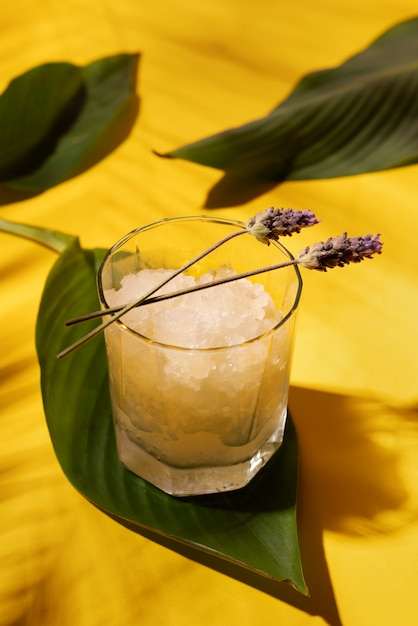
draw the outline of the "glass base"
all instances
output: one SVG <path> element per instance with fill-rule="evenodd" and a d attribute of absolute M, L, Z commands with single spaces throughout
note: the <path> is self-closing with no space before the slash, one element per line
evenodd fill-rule
<path fill-rule="evenodd" d="M 225 466 L 191 467 L 186 468 L 170 466 L 145 451 L 127 437 L 126 433 L 116 427 L 116 434 L 119 458 L 126 467 L 135 474 L 170 495 L 183 497 L 188 496 L 218 493 L 235 490 L 245 487 L 267 462 L 281 445 L 284 436 L 285 420 L 281 420 L 280 426 L 261 446 L 251 458 L 236 464 Z"/>

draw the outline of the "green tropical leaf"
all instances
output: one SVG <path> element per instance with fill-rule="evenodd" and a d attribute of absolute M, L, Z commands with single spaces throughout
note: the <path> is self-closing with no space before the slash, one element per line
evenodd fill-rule
<path fill-rule="evenodd" d="M 239 127 L 231 129 L 177 149 L 163 156 L 180 158 L 223 170 L 230 179 L 238 178 L 241 185 L 252 184 L 256 181 L 269 182 L 271 187 L 281 181 L 340 177 L 404 166 L 418 162 L 418 18 L 413 18 L 394 27 L 380 37 L 368 48 L 334 69 L 314 72 L 302 79 L 291 94 L 268 115 Z M 223 180 L 222 186 L 227 189 L 227 182 Z"/>
<path fill-rule="evenodd" d="M 3 219 L 0 218 L 0 232 L 12 234 L 32 241 L 48 248 L 55 252 L 61 253 L 76 240 L 76 237 L 62 232 L 35 226 L 28 225 L 14 222 Z"/>
<path fill-rule="evenodd" d="M 98 508 L 123 525 L 179 552 L 231 575 L 231 567 L 243 572 L 249 572 L 259 579 L 266 578 L 288 582 L 303 594 L 307 593 L 301 566 L 296 525 L 296 503 L 298 452 L 296 433 L 289 417 L 283 446 L 247 488 L 233 493 L 184 499 L 171 497 L 126 470 L 118 460 L 113 429 L 107 377 L 107 364 L 103 336 L 98 337 L 64 359 L 57 360 L 56 355 L 91 329 L 94 324 L 66 327 L 65 320 L 98 308 L 96 281 L 97 265 L 104 251 L 82 250 L 75 239 L 60 256 L 51 271 L 46 283 L 37 320 L 36 340 L 41 372 L 42 391 L 46 417 L 55 452 L 65 474 L 74 487 Z"/>
<path fill-rule="evenodd" d="M 98 60 L 84 67 L 75 66 L 69 63 L 48 63 L 33 69 L 13 80 L 0 98 L 0 181 L 4 189 L 0 196 L 9 201 L 8 190 L 18 190 L 27 194 L 39 193 L 78 174 L 104 157 L 125 139 L 131 128 L 138 110 L 138 101 L 135 91 L 135 83 L 138 54 L 121 54 Z"/>
<path fill-rule="evenodd" d="M 30 70 L 23 75 L 13 80 L 0 98 L 0 180 L 5 181 L 18 175 L 31 167 L 31 160 L 36 157 L 36 153 L 48 140 L 53 141 L 52 135 L 59 135 L 61 131 L 60 126 L 66 123 L 70 124 L 80 105 L 84 90 L 82 75 L 79 69 L 69 63 L 48 63 Z"/>

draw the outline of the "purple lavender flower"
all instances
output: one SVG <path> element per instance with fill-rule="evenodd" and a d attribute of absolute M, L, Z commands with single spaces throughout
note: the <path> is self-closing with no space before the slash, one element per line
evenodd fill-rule
<path fill-rule="evenodd" d="M 380 254 L 382 249 L 383 244 L 379 239 L 380 235 L 378 234 L 373 237 L 369 234 L 364 237 L 357 237 L 349 238 L 345 232 L 343 235 L 329 239 L 325 242 L 321 242 L 308 246 L 297 255 L 296 260 L 302 266 L 309 269 L 315 269 L 321 271 L 327 271 L 328 268 L 341 267 L 352 262 L 359 262 L 366 258 L 370 258 L 374 254 Z"/>
<path fill-rule="evenodd" d="M 263 243 L 269 245 L 270 240 L 278 240 L 280 236 L 289 236 L 295 233 L 299 233 L 301 228 L 314 225 L 318 223 L 316 217 L 312 211 L 308 210 L 296 210 L 270 207 L 269 209 L 260 212 L 248 220 L 247 225 L 247 231 Z"/>

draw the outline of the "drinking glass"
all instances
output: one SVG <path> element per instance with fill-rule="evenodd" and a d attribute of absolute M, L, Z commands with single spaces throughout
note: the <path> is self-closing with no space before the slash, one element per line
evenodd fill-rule
<path fill-rule="evenodd" d="M 278 317 L 273 327 L 244 340 L 238 338 L 242 309 L 221 312 L 238 330 L 232 345 L 217 345 L 213 347 L 185 347 L 174 341 L 156 340 L 151 333 L 132 328 L 128 313 L 105 330 L 112 409 L 119 458 L 128 469 L 165 492 L 177 496 L 189 496 L 234 490 L 244 487 L 266 463 L 281 445 L 286 421 L 289 380 L 296 312 L 303 283 L 297 266 L 291 265 L 250 278 L 253 283 L 261 284 L 273 300 Z M 208 216 L 166 218 L 139 228 L 126 235 L 109 250 L 98 272 L 98 290 L 102 308 L 110 308 L 110 294 L 117 294 L 125 277 L 145 269 L 177 269 L 222 238 L 246 227 L 242 222 Z M 287 261 L 293 257 L 280 243 L 272 242 L 268 247 L 246 233 L 232 239 L 193 265 L 186 273 L 197 277 L 221 267 L 228 267 L 239 273 Z M 173 318 L 172 323 L 199 334 L 194 325 L 197 314 L 186 310 L 183 319 Z M 214 293 L 222 287 L 215 286 L 203 291 Z M 158 316 L 158 304 L 150 304 L 155 310 Z"/>

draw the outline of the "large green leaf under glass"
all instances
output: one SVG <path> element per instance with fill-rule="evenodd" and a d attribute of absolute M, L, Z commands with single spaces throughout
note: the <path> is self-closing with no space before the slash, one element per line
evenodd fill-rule
<path fill-rule="evenodd" d="M 233 128 L 174 150 L 163 156 L 180 158 L 226 171 L 226 179 L 239 178 L 240 185 L 249 185 L 257 181 L 269 181 L 276 184 L 284 180 L 300 180 L 339 177 L 405 166 L 418 162 L 418 19 L 414 18 L 396 26 L 377 39 L 369 48 L 354 56 L 338 67 L 309 74 L 300 81 L 291 94 L 268 115 L 239 127 Z M 227 189 L 227 181 L 223 181 L 223 188 Z"/>
<path fill-rule="evenodd" d="M 48 63 L 34 68 L 11 81 L 4 93 L 0 95 L 0 183 L 4 188 L 31 194 L 39 193 L 78 174 L 107 155 L 126 138 L 136 117 L 138 101 L 135 91 L 138 54 L 121 54 L 97 60 L 83 67 L 64 62 Z"/>
<path fill-rule="evenodd" d="M 129 472 L 118 460 L 113 429 L 107 378 L 107 364 L 103 337 L 99 336 L 62 360 L 56 360 L 56 354 L 91 329 L 90 325 L 66 327 L 65 320 L 98 308 L 95 280 L 98 260 L 102 257 L 103 251 L 82 250 L 75 237 L 58 258 L 46 282 L 37 321 L 36 340 L 41 372 L 42 391 L 47 422 L 55 452 L 64 472 L 74 487 L 96 506 L 119 523 L 160 543 L 223 572 L 229 572 L 228 565 L 249 572 L 258 577 L 288 582 L 303 594 L 307 593 L 302 571 L 297 537 L 296 508 L 298 453 L 296 433 L 289 416 L 283 447 L 247 488 L 234 493 L 183 499 L 170 497 Z M 43 234 L 36 234 L 36 241 L 42 240 Z"/>

